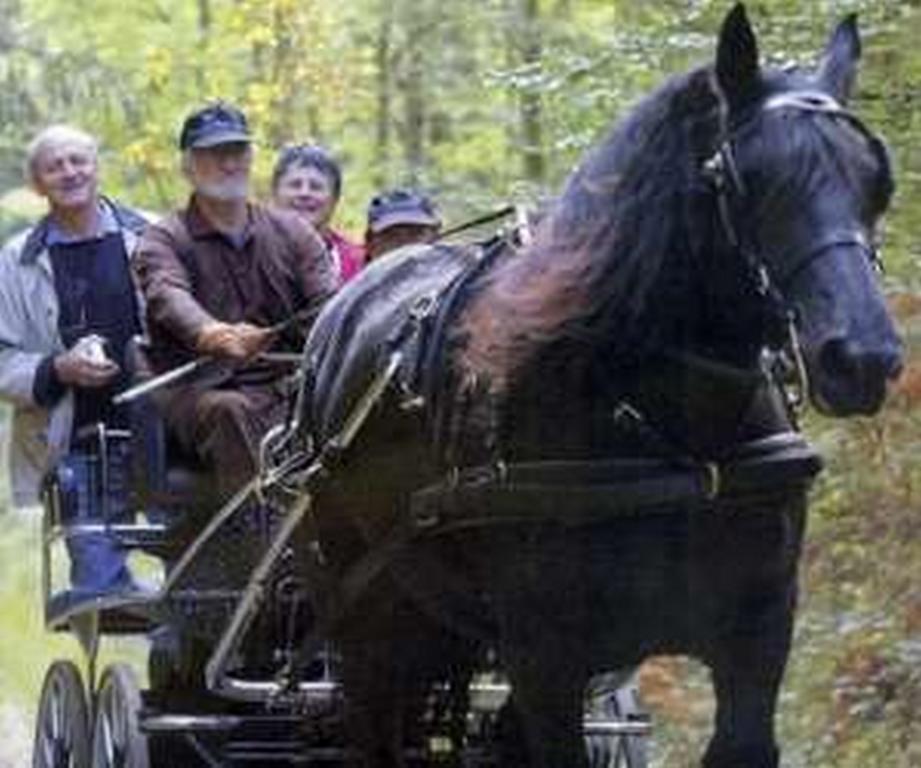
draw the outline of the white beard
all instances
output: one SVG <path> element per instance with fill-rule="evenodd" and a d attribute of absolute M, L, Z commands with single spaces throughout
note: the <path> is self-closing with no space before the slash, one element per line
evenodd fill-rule
<path fill-rule="evenodd" d="M 230 202 L 247 198 L 249 190 L 249 183 L 247 179 L 212 183 L 197 183 L 195 186 L 197 192 L 206 197 L 226 202 Z"/>

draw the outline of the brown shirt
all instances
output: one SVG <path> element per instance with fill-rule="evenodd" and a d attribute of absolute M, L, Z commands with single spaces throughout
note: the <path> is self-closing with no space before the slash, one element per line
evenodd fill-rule
<path fill-rule="evenodd" d="M 148 227 L 142 236 L 134 262 L 138 279 L 146 300 L 147 323 L 151 342 L 151 362 L 158 371 L 194 357 L 196 337 L 205 325 L 216 320 L 233 323 L 245 321 L 265 328 L 287 320 L 298 311 L 311 315 L 337 288 L 337 278 L 323 243 L 312 227 L 291 213 L 249 203 L 247 226 L 236 241 L 216 229 L 201 213 L 192 197 L 187 207 Z M 284 332 L 274 348 L 300 352 L 307 322 Z"/>

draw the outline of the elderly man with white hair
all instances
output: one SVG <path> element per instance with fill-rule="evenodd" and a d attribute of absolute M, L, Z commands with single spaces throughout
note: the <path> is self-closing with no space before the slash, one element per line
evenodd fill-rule
<path fill-rule="evenodd" d="M 141 330 L 141 299 L 134 287 L 128 259 L 146 222 L 136 213 L 100 195 L 98 187 L 98 148 L 95 138 L 72 126 L 56 125 L 42 130 L 27 147 L 26 175 L 34 190 L 47 201 L 48 212 L 37 224 L 8 241 L 0 253 L 0 398 L 11 403 L 14 409 L 11 463 L 14 499 L 17 504 L 34 503 L 42 476 L 68 452 L 80 428 L 100 422 L 117 427 L 127 418 L 112 406 L 111 395 L 126 384 L 125 348 L 128 340 Z M 69 541 L 73 591 L 93 595 L 133 587 L 123 553 L 107 536 L 91 535 Z"/>
<path fill-rule="evenodd" d="M 253 139 L 244 113 L 233 105 L 217 101 L 195 110 L 184 121 L 178 139 L 184 173 L 192 191 L 188 203 L 145 230 L 134 264 L 146 301 L 146 319 L 150 340 L 149 357 L 153 370 L 161 372 L 193 359 L 210 359 L 219 364 L 208 376 L 186 380 L 157 393 L 167 426 L 181 446 L 215 472 L 221 497 L 229 498 L 257 472 L 259 443 L 268 430 L 283 419 L 288 403 L 287 368 L 262 357 L 262 351 L 300 353 L 311 317 L 338 286 L 338 278 L 323 243 L 311 224 L 288 211 L 275 210 L 249 200 Z"/>

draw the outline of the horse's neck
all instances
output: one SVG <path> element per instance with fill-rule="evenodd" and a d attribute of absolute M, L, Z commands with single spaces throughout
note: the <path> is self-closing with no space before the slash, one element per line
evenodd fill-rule
<path fill-rule="evenodd" d="M 479 413 L 481 418 L 468 420 L 481 442 L 469 442 L 468 446 L 489 446 L 489 451 L 478 455 L 479 462 L 496 459 L 511 460 L 551 458 L 587 459 L 618 455 L 679 455 L 716 460 L 732 454 L 738 443 L 791 429 L 781 393 L 756 365 L 742 368 L 693 355 L 667 353 L 646 360 L 634 370 L 605 368 L 602 359 L 589 357 L 551 359 L 533 367 L 502 399 L 477 398 L 468 413 Z"/>
<path fill-rule="evenodd" d="M 757 366 L 739 367 L 694 355 L 669 353 L 649 364 L 636 376 L 631 392 L 627 397 L 653 426 L 677 451 L 708 459 L 718 459 L 731 454 L 739 443 L 791 428 L 782 393 L 774 381 Z"/>
<path fill-rule="evenodd" d="M 715 458 L 730 453 L 741 440 L 788 428 L 780 398 L 774 397 L 758 365 L 760 351 L 752 340 L 724 333 L 713 335 L 714 319 L 701 309 L 706 305 L 687 282 L 678 281 L 685 292 L 674 296 L 663 313 L 662 302 L 649 302 L 649 320 L 639 324 L 645 334 L 625 346 L 617 328 L 593 328 L 583 336 L 557 339 L 548 346 L 537 349 L 532 359 L 497 391 L 491 391 L 488 380 L 465 381 L 455 396 L 452 464 L 472 464 L 498 460 L 553 458 L 589 458 L 648 449 L 625 434 L 614 416 L 623 405 L 635 409 L 670 452 Z M 610 338 L 629 354 L 612 355 L 604 346 Z M 694 350 L 676 354 L 673 350 Z"/>

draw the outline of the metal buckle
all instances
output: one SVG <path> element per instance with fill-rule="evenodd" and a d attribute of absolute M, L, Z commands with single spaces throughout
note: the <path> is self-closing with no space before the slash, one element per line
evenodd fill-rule
<path fill-rule="evenodd" d="M 718 464 L 714 462 L 708 462 L 703 465 L 706 480 L 704 493 L 707 501 L 713 501 L 719 496 L 721 489 L 721 477 L 720 468 Z"/>
<path fill-rule="evenodd" d="M 432 294 L 427 294 L 420 297 L 414 302 L 409 311 L 409 315 L 413 320 L 420 321 L 431 315 L 432 311 L 436 304 L 436 297 Z"/>
<path fill-rule="evenodd" d="M 793 412 L 799 414 L 808 403 L 810 385 L 807 368 L 796 328 L 795 318 L 791 312 L 787 320 L 788 346 L 793 365 L 794 381 L 792 386 L 784 386 L 788 402 Z"/>

